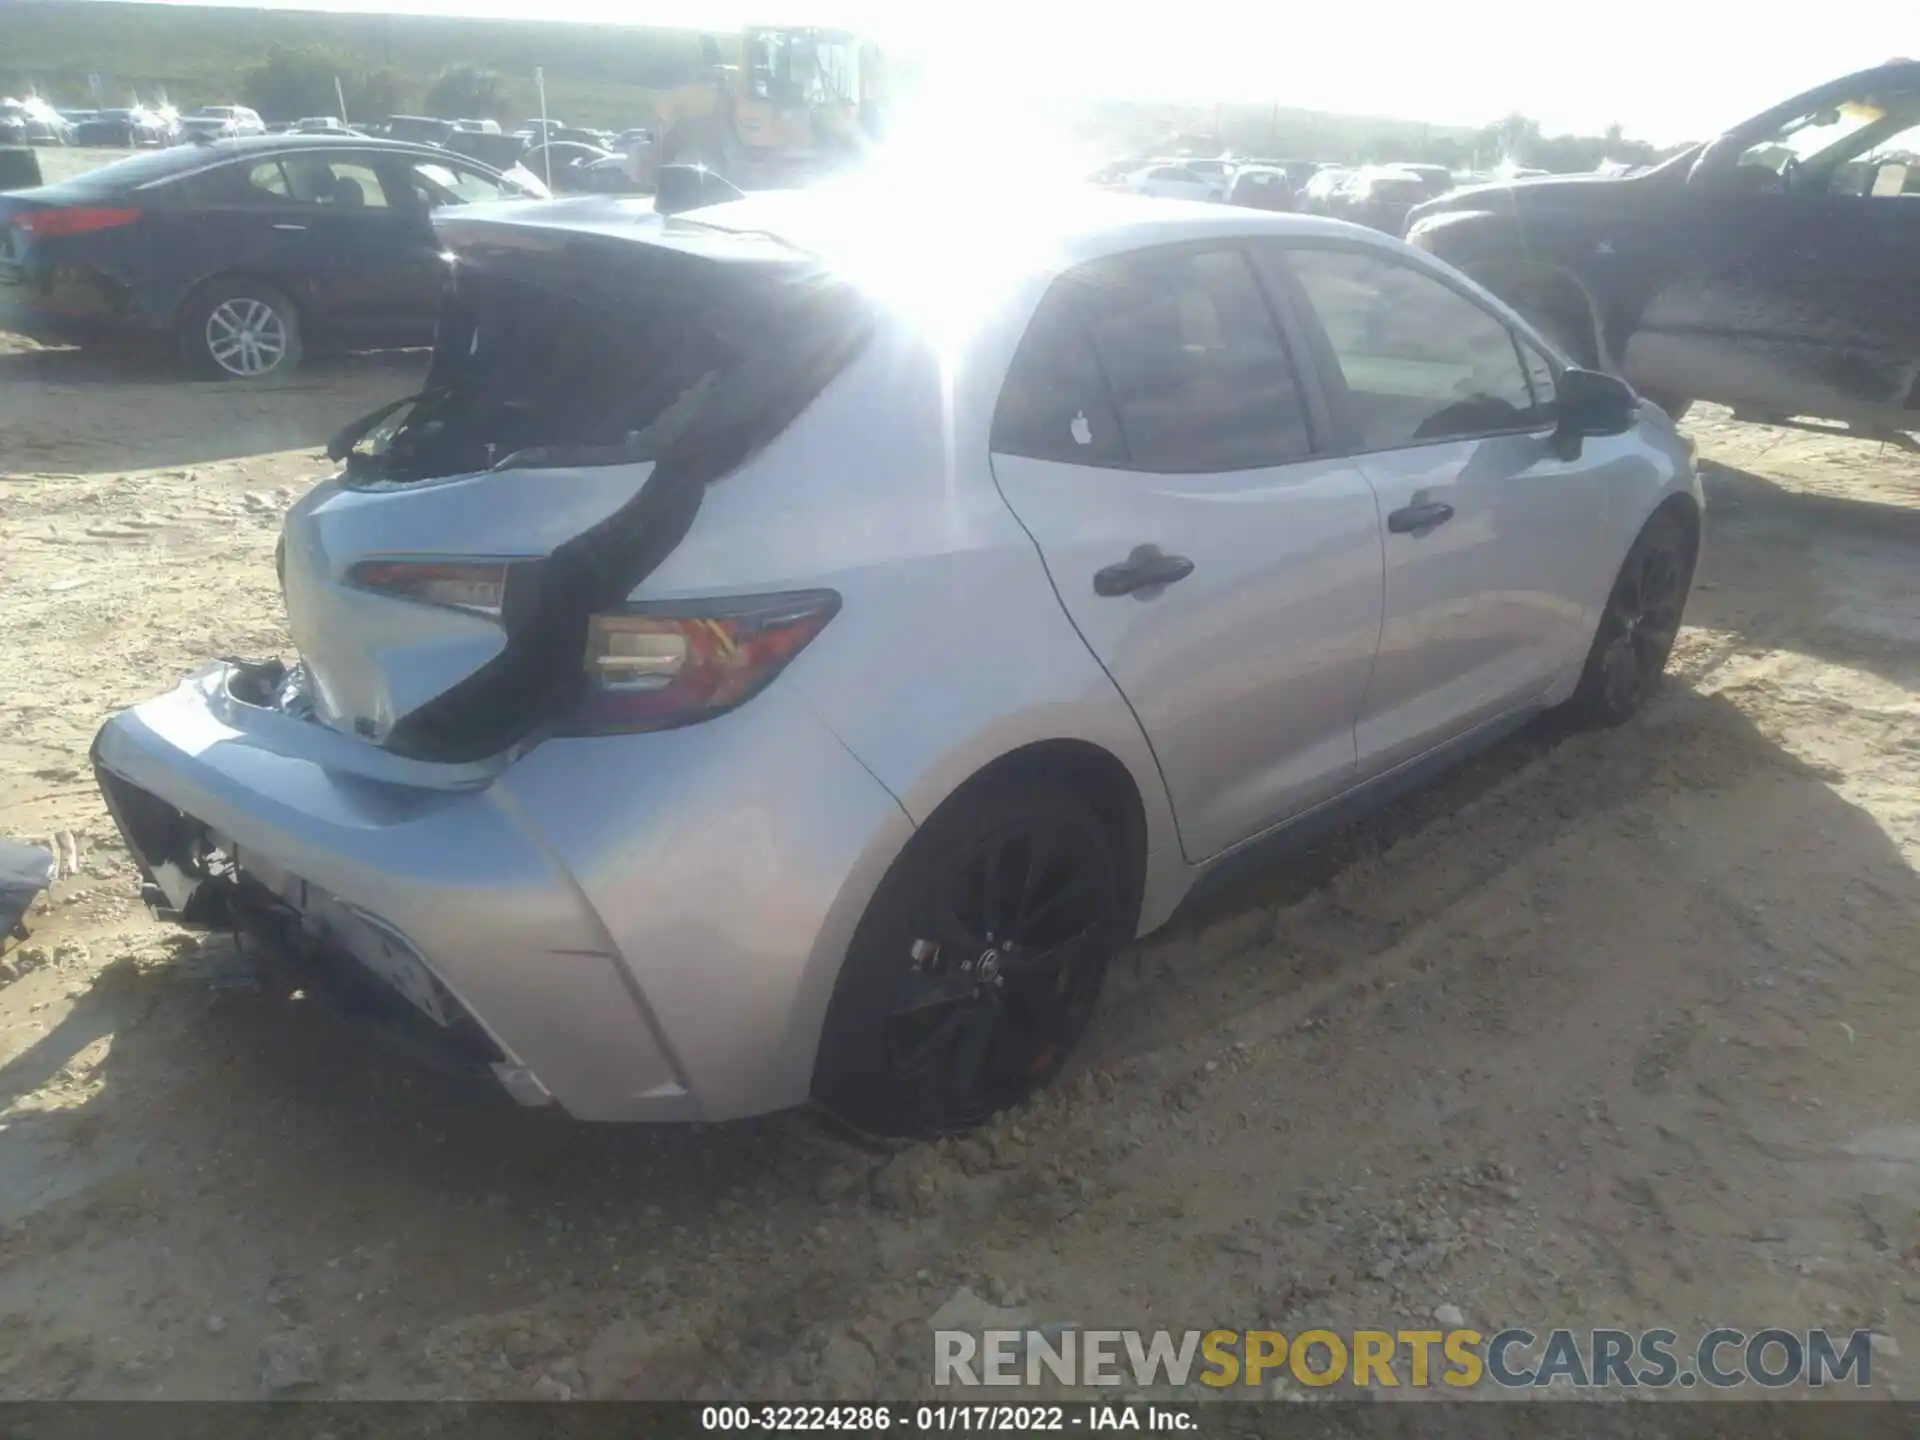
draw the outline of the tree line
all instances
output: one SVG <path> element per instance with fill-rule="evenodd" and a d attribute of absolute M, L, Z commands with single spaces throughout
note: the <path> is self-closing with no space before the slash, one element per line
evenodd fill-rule
<path fill-rule="evenodd" d="M 1225 105 L 1213 108 L 1206 118 L 1189 113 L 1175 129 L 1160 128 L 1157 139 L 1148 140 L 1138 124 L 1129 127 L 1149 151 L 1200 153 L 1216 145 L 1236 154 L 1351 164 L 1405 162 L 1439 164 L 1455 170 L 1496 168 L 1503 162 L 1561 173 L 1590 172 L 1606 161 L 1634 167 L 1655 162 L 1685 147 L 1660 148 L 1628 137 L 1617 123 L 1599 135 L 1548 135 L 1536 119 L 1513 113 L 1477 130 L 1434 126 L 1376 117 L 1314 113 L 1263 106 Z M 1124 107 L 1109 107 L 1107 119 L 1124 126 Z"/>
<path fill-rule="evenodd" d="M 349 121 L 369 121 L 400 113 L 421 113 L 437 117 L 506 120 L 520 113 L 527 98 L 519 84 L 493 71 L 466 62 L 451 64 L 423 86 L 416 78 L 391 66 L 367 70 L 351 58 L 319 46 L 272 46 L 263 62 L 243 76 L 239 99 L 271 123 L 284 123 L 310 116 L 337 114 L 343 95 Z"/>
<path fill-rule="evenodd" d="M 1563 173 L 1592 171 L 1605 161 L 1633 166 L 1650 164 L 1681 147 L 1660 150 L 1644 141 L 1627 139 L 1617 123 L 1598 136 L 1546 135 L 1538 121 L 1515 112 L 1475 132 L 1328 115 L 1307 117 L 1295 112 L 1276 124 L 1257 108 L 1236 106 L 1218 117 L 1216 139 L 1239 153 L 1285 154 L 1318 160 L 1435 163 L 1456 169 L 1493 167 L 1503 162 Z M 350 121 L 368 121 L 399 113 L 420 113 L 438 117 L 507 120 L 526 113 L 534 97 L 532 82 L 468 62 L 451 63 L 426 82 L 392 66 L 370 69 L 350 56 L 320 45 L 276 45 L 243 77 L 239 99 L 273 123 L 338 112 L 337 78 Z"/>
<path fill-rule="evenodd" d="M 1611 124 L 1601 136 L 1545 135 L 1538 121 L 1515 112 L 1481 131 L 1482 145 L 1495 152 L 1495 159 L 1560 173 L 1593 172 L 1602 162 L 1616 162 L 1634 166 L 1652 164 L 1687 147 L 1681 145 L 1660 149 L 1644 141 L 1626 139 L 1621 124 Z"/>

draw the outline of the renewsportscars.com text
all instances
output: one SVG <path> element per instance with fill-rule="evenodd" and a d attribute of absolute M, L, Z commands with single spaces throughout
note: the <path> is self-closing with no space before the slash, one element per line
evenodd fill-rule
<path fill-rule="evenodd" d="M 1059 1384 L 1086 1386 L 1264 1386 L 1282 1378 L 1306 1386 L 1499 1388 L 1658 1389 L 1853 1385 L 1871 1385 L 1872 1333 L 1716 1328 L 1687 1343 L 1672 1329 L 1509 1330 L 1487 1336 L 1472 1330 L 1356 1330 L 1156 1332 L 1110 1330 L 935 1332 L 933 1382 L 942 1387 Z"/>

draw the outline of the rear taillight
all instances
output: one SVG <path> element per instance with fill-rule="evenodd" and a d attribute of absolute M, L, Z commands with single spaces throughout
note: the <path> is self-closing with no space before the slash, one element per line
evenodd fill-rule
<path fill-rule="evenodd" d="M 38 240 L 72 236 L 122 227 L 137 222 L 143 213 L 136 209 L 85 207 L 67 207 L 19 212 L 10 217 L 9 224 L 31 238 Z"/>
<path fill-rule="evenodd" d="M 380 559 L 359 561 L 347 570 L 346 581 L 357 588 L 412 602 L 455 609 L 497 620 L 502 616 L 512 563 L 498 560 L 431 560 Z"/>
<path fill-rule="evenodd" d="M 839 596 L 831 591 L 810 591 L 695 604 L 642 606 L 590 616 L 585 651 L 586 686 L 579 711 L 561 728 L 569 734 L 598 734 L 661 729 L 698 722 L 739 706 L 759 692 L 822 630 L 839 608 Z"/>

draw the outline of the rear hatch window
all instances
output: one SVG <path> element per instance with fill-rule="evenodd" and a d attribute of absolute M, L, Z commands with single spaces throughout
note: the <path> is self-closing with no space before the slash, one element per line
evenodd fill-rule
<path fill-rule="evenodd" d="M 393 484 L 496 469 L 536 469 L 660 460 L 690 438 L 734 464 L 778 433 L 843 365 L 871 328 L 870 307 L 852 287 L 829 275 L 811 256 L 752 237 L 744 254 L 730 254 L 730 232 L 715 232 L 690 250 L 589 234 L 480 222 L 440 227 L 451 253 L 433 358 L 423 390 L 380 422 L 349 454 L 348 482 Z M 700 233 L 685 222 L 649 222 L 686 236 Z"/>
<path fill-rule="evenodd" d="M 451 258 L 434 353 L 424 391 L 363 431 L 338 436 L 331 451 L 348 459 L 339 487 L 390 492 L 395 507 L 460 506 L 458 526 L 469 554 L 478 531 L 473 507 L 504 484 L 550 487 L 593 467 L 630 467 L 635 489 L 545 554 L 515 561 L 497 620 L 505 640 L 492 659 L 396 717 L 380 743 L 417 758 L 460 762 L 501 752 L 522 738 L 578 687 L 589 615 L 623 602 L 693 525 L 703 492 L 777 438 L 863 348 L 875 325 L 872 300 L 810 256 L 773 240 L 648 215 L 621 219 L 625 234 L 526 221 L 530 206 L 518 205 L 438 224 Z M 323 634 L 334 663 L 366 677 L 383 666 L 382 634 L 344 634 L 364 608 L 332 612 L 332 581 L 323 581 L 287 595 L 294 634 Z M 298 527 L 327 525 L 325 506 L 290 520 L 287 554 L 326 553 L 328 574 L 341 575 L 357 559 L 323 533 L 299 534 Z M 490 553 L 518 555 L 521 538 L 510 519 Z"/>

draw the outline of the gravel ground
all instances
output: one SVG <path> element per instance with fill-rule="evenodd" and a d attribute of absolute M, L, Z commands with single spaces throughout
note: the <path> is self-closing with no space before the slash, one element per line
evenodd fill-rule
<path fill-rule="evenodd" d="M 971 1139 L 883 1154 L 853 1146 L 804 1114 L 699 1130 L 596 1129 L 480 1101 L 417 1075 L 317 1017 L 233 988 L 225 941 L 196 941 L 149 920 L 85 762 L 99 720 L 213 654 L 270 652 L 286 644 L 269 561 L 281 509 L 321 468 L 314 446 L 344 420 L 410 388 L 416 359 L 345 362 L 261 392 L 0 342 L 0 834 L 69 837 L 72 861 L 30 943 L 0 961 L 0 1397 L 905 1396 L 925 1390 L 929 1317 L 961 1290 L 1042 1320 L 1119 1326 L 1414 1325 L 1450 1305 L 1471 1325 L 1872 1326 L 1891 1338 L 1876 1356 L 1876 1389 L 1898 1393 L 1901 1339 L 1920 1350 L 1920 1083 L 1906 1047 L 1920 1017 L 1920 722 L 1920 463 L 1878 447 L 1698 419 L 1711 503 L 1707 555 L 1668 686 L 1641 719 L 1616 733 L 1562 737 L 1537 729 L 1387 814 L 1192 910 L 1124 960 L 1085 1057 L 1047 1097 Z"/>

